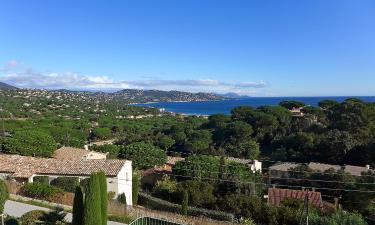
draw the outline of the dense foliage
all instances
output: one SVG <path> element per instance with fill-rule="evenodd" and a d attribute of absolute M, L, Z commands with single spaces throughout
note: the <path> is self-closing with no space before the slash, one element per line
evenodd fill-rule
<path fill-rule="evenodd" d="M 58 177 L 50 182 L 50 185 L 53 186 L 60 188 L 67 192 L 71 192 L 71 193 L 75 192 L 76 188 L 79 184 L 79 179 L 76 177 Z"/>
<path fill-rule="evenodd" d="M 41 183 L 28 183 L 23 186 L 23 194 L 28 197 L 33 198 L 48 200 L 55 196 L 57 194 L 63 192 L 63 190 L 59 188 L 54 187 L 47 184 Z"/>
<path fill-rule="evenodd" d="M 119 157 L 125 159 L 131 160 L 132 162 L 133 167 L 140 169 L 150 168 L 156 165 L 161 165 L 165 163 L 167 159 L 166 153 L 162 150 L 150 144 L 142 142 L 138 142 L 138 143 L 131 144 L 124 147 L 120 152 Z"/>
<path fill-rule="evenodd" d="M 7 189 L 7 187 L 4 181 L 2 180 L 0 180 L 0 214 L 4 213 L 3 212 L 5 203 L 9 197 L 9 193 Z"/>
<path fill-rule="evenodd" d="M 55 141 L 52 136 L 48 134 L 41 131 L 33 130 L 18 130 L 11 138 L 7 138 L 4 142 L 2 151 L 7 153 L 24 155 L 29 156 L 37 156 L 50 157 L 53 153 L 57 146 Z"/>

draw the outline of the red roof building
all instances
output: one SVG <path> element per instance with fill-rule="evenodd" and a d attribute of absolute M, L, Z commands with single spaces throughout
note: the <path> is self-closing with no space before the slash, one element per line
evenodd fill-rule
<path fill-rule="evenodd" d="M 284 199 L 289 198 L 304 200 L 307 194 L 308 194 L 309 202 L 310 204 L 315 206 L 319 208 L 323 207 L 322 197 L 320 192 L 301 190 L 285 189 L 273 188 L 269 188 L 268 191 L 268 203 L 269 205 L 279 207 Z"/>

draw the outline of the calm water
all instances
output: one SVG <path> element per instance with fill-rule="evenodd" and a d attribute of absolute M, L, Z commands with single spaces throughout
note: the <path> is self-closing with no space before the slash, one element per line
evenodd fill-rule
<path fill-rule="evenodd" d="M 280 101 L 288 100 L 292 100 L 303 101 L 306 105 L 310 105 L 317 106 L 319 101 L 328 99 L 335 100 L 341 102 L 350 97 L 252 97 L 254 98 L 239 99 L 216 101 L 190 102 L 159 102 L 153 103 L 137 104 L 143 106 L 148 106 L 152 107 L 163 108 L 168 111 L 178 113 L 197 115 L 210 115 L 214 114 L 219 113 L 229 114 L 232 109 L 238 106 L 246 105 L 248 106 L 257 107 L 265 105 L 278 105 Z M 370 96 L 366 97 L 356 97 L 364 101 L 369 102 L 375 102 L 375 96 Z"/>

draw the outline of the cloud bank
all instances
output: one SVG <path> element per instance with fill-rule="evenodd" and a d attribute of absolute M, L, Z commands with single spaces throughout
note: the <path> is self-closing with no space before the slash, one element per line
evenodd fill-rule
<path fill-rule="evenodd" d="M 252 94 L 257 93 L 257 89 L 263 88 L 267 86 L 267 83 L 263 81 L 255 82 L 227 82 L 211 79 L 196 79 L 174 80 L 154 79 L 132 80 L 123 80 L 117 81 L 107 76 L 97 76 L 81 75 L 73 72 L 53 73 L 39 72 L 29 68 L 20 67 L 18 62 L 14 60 L 10 60 L 3 68 L 0 68 L 0 81 L 19 87 L 26 88 L 64 89 L 96 90 L 121 89 L 141 89 L 174 90 L 194 92 L 212 92 L 219 93 L 234 92 L 240 94 Z"/>

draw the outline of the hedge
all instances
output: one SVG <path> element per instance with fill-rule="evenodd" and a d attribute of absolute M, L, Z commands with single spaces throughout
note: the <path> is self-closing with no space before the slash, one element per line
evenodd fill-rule
<path fill-rule="evenodd" d="M 62 189 L 68 192 L 74 193 L 77 186 L 79 186 L 79 179 L 76 177 L 59 177 L 51 181 L 51 186 L 54 186 Z"/>
<path fill-rule="evenodd" d="M 44 184 L 49 185 L 49 177 L 47 176 L 37 176 L 33 178 L 33 182 L 36 183 L 40 183 Z"/>
<path fill-rule="evenodd" d="M 148 207 L 153 209 L 166 211 L 174 213 L 181 213 L 181 205 L 173 203 L 157 198 L 154 197 L 144 193 L 139 193 L 139 204 L 145 207 Z M 200 216 L 204 216 L 213 219 L 233 222 L 235 218 L 235 215 L 233 214 L 220 211 L 211 210 L 200 208 L 192 207 L 188 207 L 188 215 L 191 216 L 199 217 Z"/>
<path fill-rule="evenodd" d="M 33 210 L 35 211 L 30 211 L 21 216 L 20 220 L 22 225 L 34 225 L 44 217 L 45 213 L 44 211 L 40 210 Z"/>
<path fill-rule="evenodd" d="M 63 191 L 61 189 L 44 184 L 40 183 L 28 183 L 24 185 L 22 190 L 23 190 L 24 195 L 28 197 L 46 200 L 50 199 L 58 193 L 62 193 Z"/>

